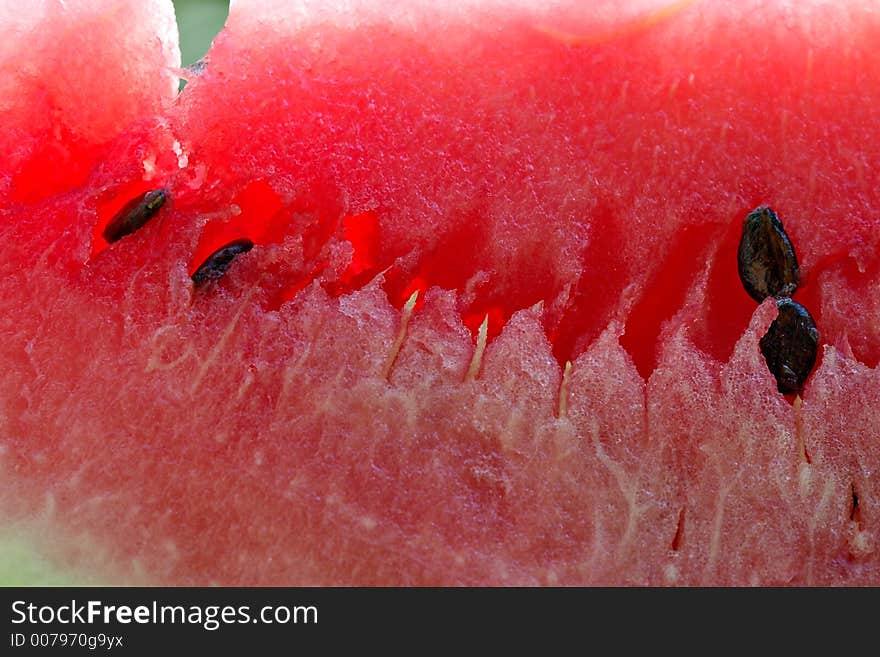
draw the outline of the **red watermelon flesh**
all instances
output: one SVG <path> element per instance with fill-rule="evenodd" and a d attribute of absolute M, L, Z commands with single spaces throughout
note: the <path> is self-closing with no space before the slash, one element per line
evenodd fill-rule
<path fill-rule="evenodd" d="M 105 158 L 105 146 L 127 126 L 147 118 L 154 118 L 167 106 L 178 84 L 175 74 L 166 68 L 180 61 L 173 7 L 166 3 L 103 0 L 65 3 L 59 0 L 33 0 L 24 3 L 5 0 L 0 5 L 0 28 L 4 40 L 0 46 L 0 119 L 2 126 L 0 133 L 0 191 L 6 208 L 13 204 L 28 204 L 85 185 L 91 170 Z"/>
<path fill-rule="evenodd" d="M 202 72 L 174 99 L 167 79 L 176 47 L 167 35 L 167 3 L 117 15 L 111 27 L 76 1 L 40 18 L 39 33 L 53 35 L 18 85 L 20 104 L 4 108 L 2 167 L 4 257 L 0 261 L 0 428 L 7 522 L 26 525 L 56 562 L 119 582 L 197 584 L 880 584 L 879 214 L 880 19 L 867 4 L 641 3 L 623 15 L 609 3 L 588 16 L 575 1 L 540 10 L 529 4 L 462 3 L 415 9 L 405 2 L 236 2 Z M 743 216 L 760 203 L 777 210 L 798 252 L 803 280 L 795 297 L 815 316 L 822 338 L 820 359 L 799 400 L 781 397 L 757 346 L 776 309 L 750 300 L 736 277 L 736 245 Z M 108 247 L 99 235 L 115 210 L 141 191 L 167 187 L 172 199 L 144 229 Z M 188 276 L 208 253 L 230 239 L 247 236 L 258 244 L 216 284 L 195 294 Z M 46 170 L 47 142 L 70 163 L 41 184 L 31 172 Z M 89 106 L 58 91 L 61 64 Z M 69 58 L 84 33 L 91 36 L 94 56 Z M 28 133 L 27 112 L 41 115 Z M 4 54 L 3 73 L 17 65 Z"/>

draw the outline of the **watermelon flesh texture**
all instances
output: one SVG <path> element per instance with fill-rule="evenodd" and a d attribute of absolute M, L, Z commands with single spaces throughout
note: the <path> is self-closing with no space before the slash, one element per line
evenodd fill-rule
<path fill-rule="evenodd" d="M 176 75 L 165 67 L 179 65 L 180 56 L 173 8 L 169 4 L 106 0 L 66 3 L 53 0 L 34 0 L 24 3 L 5 0 L 0 5 L 0 30 L 3 38 L 0 47 L 0 123 L 0 159 L 3 163 L 0 185 L 5 207 L 20 203 L 28 204 L 84 185 L 91 171 L 106 156 L 105 146 L 132 122 L 159 114 L 176 89 Z"/>
<path fill-rule="evenodd" d="M 173 584 L 880 584 L 880 20 L 866 2 L 792 9 L 783 3 L 652 3 L 584 15 L 577 3 L 542 8 L 473 3 L 412 9 L 405 3 L 235 3 L 206 68 L 175 98 L 166 77 L 175 65 L 173 39 L 136 40 L 134 15 L 120 14 L 109 39 L 99 39 L 117 85 L 81 84 L 96 107 L 105 98 L 118 102 L 97 117 L 47 92 L 66 124 L 53 143 L 81 163 L 69 178 L 45 188 L 29 183 L 28 167 L 43 166 L 47 128 L 37 127 L 2 159 L 4 257 L 0 285 L 0 433 L 8 526 L 23 526 L 58 563 L 111 581 Z M 778 211 L 798 253 L 803 279 L 795 298 L 810 309 L 823 336 L 820 358 L 800 400 L 778 393 L 757 346 L 776 313 L 772 300 L 756 306 L 735 277 L 737 235 L 744 214 L 761 203 Z M 116 209 L 144 190 L 167 187 L 173 200 L 143 229 L 111 246 L 99 234 Z M 203 258 L 229 239 L 247 236 L 258 244 L 219 283 L 194 295 L 189 276 Z M 48 32 L 112 31 L 103 23 L 89 23 L 86 2 L 39 23 Z M 66 46 L 47 47 L 30 75 L 50 88 Z M 156 2 L 137 29 L 165 34 L 169 5 Z M 28 95 L 3 119 L 24 135 Z M 67 70 L 88 80 L 94 64 L 72 59 Z"/>

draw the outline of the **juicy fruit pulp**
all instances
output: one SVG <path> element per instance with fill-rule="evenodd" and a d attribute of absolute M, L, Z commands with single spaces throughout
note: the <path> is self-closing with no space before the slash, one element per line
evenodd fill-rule
<path fill-rule="evenodd" d="M 151 95 L 141 114 L 113 113 L 90 138 L 84 172 L 44 190 L 18 186 L 41 146 L 24 147 L 0 166 L 11 203 L 4 205 L 0 329 L 3 464 L 24 518 L 37 519 L 56 538 L 55 558 L 82 565 L 91 553 L 116 580 L 179 583 L 491 583 L 878 584 L 878 437 L 878 192 L 880 65 L 878 20 L 864 5 L 742 8 L 740 3 L 675 3 L 674 11 L 647 5 L 626 16 L 570 9 L 466 3 L 414 10 L 406 3 L 289 3 L 237 2 L 202 71 L 175 100 L 147 82 L 161 75 L 147 46 L 124 52 Z M 778 209 L 800 254 L 800 295 L 821 328 L 824 353 L 800 400 L 791 405 L 778 392 L 758 346 L 778 312 L 770 299 L 757 308 L 739 284 L 736 259 L 742 217 L 762 203 Z M 136 233 L 108 247 L 100 231 L 128 200 L 157 187 L 169 189 L 172 201 Z M 190 272 L 220 246 L 243 236 L 255 243 L 206 294 L 194 295 Z M 47 103 L 67 103 L 55 90 L 49 54 L 41 74 Z M 79 135 L 94 117 L 72 116 L 67 129 Z M 120 90 L 95 84 L 92 102 Z"/>

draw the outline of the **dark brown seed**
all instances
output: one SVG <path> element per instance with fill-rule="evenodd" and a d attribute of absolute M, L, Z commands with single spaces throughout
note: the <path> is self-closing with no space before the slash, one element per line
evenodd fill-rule
<path fill-rule="evenodd" d="M 772 209 L 762 206 L 749 213 L 743 222 L 743 230 L 738 253 L 738 268 L 741 281 L 749 295 L 759 303 L 768 296 L 781 297 L 790 297 L 797 288 L 799 280 L 799 269 L 794 249 L 779 219 Z"/>
<path fill-rule="evenodd" d="M 198 288 L 213 280 L 221 278 L 227 270 L 236 256 L 249 251 L 253 248 L 254 243 L 245 237 L 233 241 L 216 250 L 201 264 L 191 276 L 194 286 Z"/>
<path fill-rule="evenodd" d="M 811 315 L 802 305 L 788 298 L 781 298 L 777 300 L 778 315 L 760 341 L 760 348 L 769 369 L 776 379 L 779 392 L 786 394 L 796 394 L 800 392 L 815 363 L 819 342 L 819 333 Z"/>
<path fill-rule="evenodd" d="M 167 192 L 162 189 L 150 191 L 129 201 L 122 209 L 118 211 L 104 229 L 103 236 L 108 243 L 113 243 L 141 228 L 163 206 L 167 198 Z"/>

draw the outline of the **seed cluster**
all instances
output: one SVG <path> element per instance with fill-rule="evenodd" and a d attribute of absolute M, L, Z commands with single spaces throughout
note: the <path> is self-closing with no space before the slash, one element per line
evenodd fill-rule
<path fill-rule="evenodd" d="M 791 299 L 799 284 L 799 268 L 794 248 L 775 212 L 770 207 L 760 206 L 745 217 L 738 253 L 738 273 L 746 292 L 759 303 L 771 296 L 777 299 L 778 315 L 760 341 L 760 348 L 769 369 L 776 379 L 779 392 L 786 394 L 799 394 L 814 365 L 818 351 L 819 333 L 812 317 L 805 307 Z M 132 199 L 114 216 L 102 233 L 108 243 L 113 243 L 143 227 L 166 202 L 169 193 L 160 188 Z M 228 243 L 212 252 L 191 276 L 195 291 L 224 275 L 236 257 L 251 250 L 255 244 L 245 237 Z"/>
<path fill-rule="evenodd" d="M 812 317 L 806 308 L 790 298 L 796 290 L 799 282 L 798 264 L 793 246 L 775 212 L 768 207 L 762 206 L 749 213 L 745 219 L 738 254 L 738 268 L 740 279 L 747 293 L 759 303 L 769 296 L 775 297 L 779 314 L 760 341 L 760 348 L 769 369 L 776 379 L 779 392 L 785 394 L 799 394 L 815 363 L 818 351 L 819 333 Z"/>
<path fill-rule="evenodd" d="M 167 200 L 169 193 L 163 189 L 157 189 L 138 196 L 126 203 L 114 216 L 103 230 L 103 237 L 109 243 L 114 243 L 140 229 L 157 213 Z M 255 243 L 245 237 L 226 244 L 210 254 L 191 276 L 194 287 L 197 291 L 211 281 L 221 278 L 229 268 L 235 257 L 252 249 Z"/>

